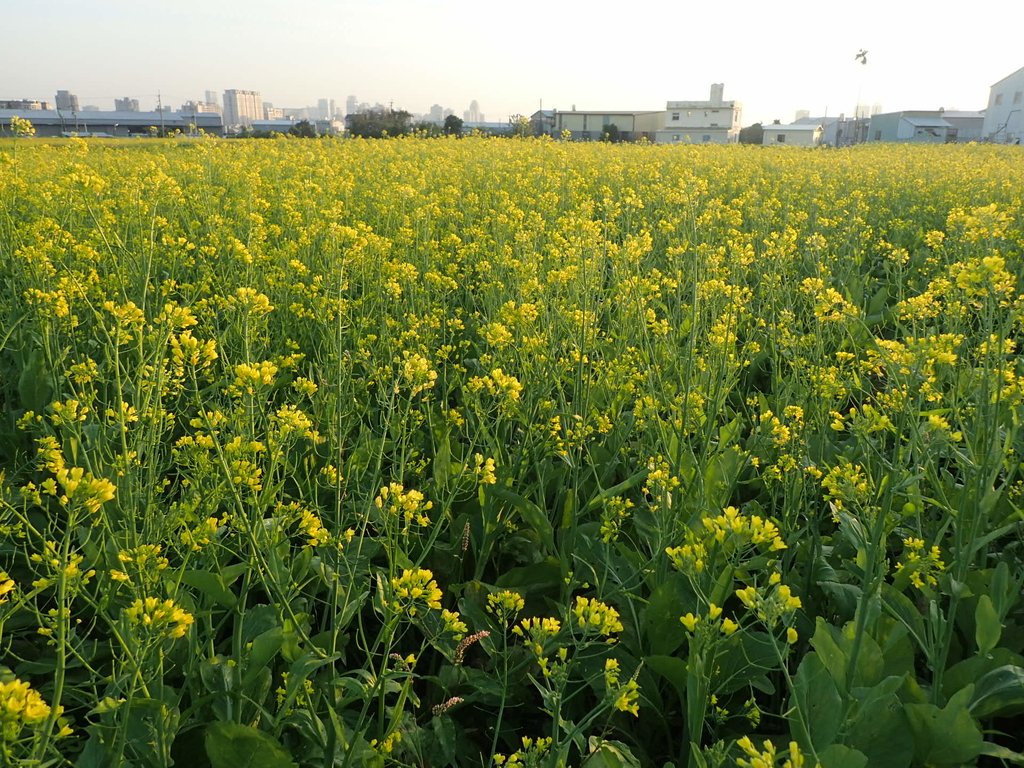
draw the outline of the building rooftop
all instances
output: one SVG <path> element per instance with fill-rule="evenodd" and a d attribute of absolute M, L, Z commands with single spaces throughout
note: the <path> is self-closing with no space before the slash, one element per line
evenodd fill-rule
<path fill-rule="evenodd" d="M 768 125 L 763 125 L 763 130 L 776 130 L 799 131 L 813 131 L 821 129 L 822 127 L 820 123 L 802 123 L 798 122 L 784 125 L 778 125 L 774 124 Z"/>
<path fill-rule="evenodd" d="M 927 128 L 949 128 L 953 126 L 944 119 L 940 117 L 903 117 L 907 122 L 916 127 Z"/>

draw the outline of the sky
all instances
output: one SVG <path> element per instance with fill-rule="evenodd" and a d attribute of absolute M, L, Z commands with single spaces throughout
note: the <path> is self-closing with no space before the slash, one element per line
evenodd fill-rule
<path fill-rule="evenodd" d="M 863 0 L 822 4 L 775 0 L 730 0 L 713 8 L 710 1 L 516 3 L 481 0 L 185 0 L 0 0 L 0 99 L 29 98 L 52 101 L 58 88 L 78 94 L 81 104 L 112 110 L 114 97 L 138 97 L 144 110 L 155 107 L 158 92 L 164 104 L 176 108 L 189 99 L 203 100 L 205 90 L 252 89 L 277 107 L 303 107 L 331 97 L 342 107 L 348 95 L 424 114 L 436 102 L 461 116 L 474 98 L 490 122 L 544 108 L 594 110 L 660 110 L 668 100 L 707 99 L 710 83 L 725 83 L 725 97 L 743 103 L 743 124 L 792 120 L 797 109 L 816 115 L 851 114 L 857 104 L 880 105 L 885 112 L 906 109 L 983 109 L 991 84 L 1024 66 L 1024 1 L 991 0 L 976 14 L 967 3 L 936 0 L 926 4 L 897 0 Z M 853 60 L 860 49 L 868 50 L 866 66 Z"/>

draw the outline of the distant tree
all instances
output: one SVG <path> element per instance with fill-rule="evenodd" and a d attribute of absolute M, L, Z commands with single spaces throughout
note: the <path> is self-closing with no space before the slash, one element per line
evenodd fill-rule
<path fill-rule="evenodd" d="M 530 135 L 530 122 L 529 117 L 521 114 L 515 114 L 509 117 L 510 131 L 512 136 L 517 137 L 526 137 Z"/>
<path fill-rule="evenodd" d="M 388 136 L 395 136 L 407 134 L 411 129 L 411 114 L 404 110 L 384 109 L 386 110 L 371 110 L 346 116 L 346 125 L 349 135 L 366 138 L 380 138 Z"/>
<path fill-rule="evenodd" d="M 300 138 L 316 138 L 318 134 L 314 125 L 307 119 L 303 119 L 290 127 L 288 131 L 289 134 Z"/>
<path fill-rule="evenodd" d="M 443 128 L 445 135 L 454 135 L 461 138 L 464 124 L 464 120 L 453 114 L 446 117 L 444 121 Z"/>
<path fill-rule="evenodd" d="M 621 141 L 621 132 L 617 125 L 610 123 L 604 127 L 602 140 L 612 143 L 617 143 Z"/>
<path fill-rule="evenodd" d="M 739 137 L 739 142 L 745 144 L 754 144 L 759 145 L 763 143 L 764 128 L 762 124 L 759 122 L 749 126 L 745 127 L 740 130 Z"/>

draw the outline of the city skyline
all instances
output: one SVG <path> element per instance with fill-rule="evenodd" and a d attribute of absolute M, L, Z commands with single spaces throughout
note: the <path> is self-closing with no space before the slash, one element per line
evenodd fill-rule
<path fill-rule="evenodd" d="M 353 93 L 363 102 L 388 104 L 424 115 L 437 103 L 461 115 L 474 100 L 492 121 L 545 109 L 664 109 L 666 101 L 703 98 L 711 81 L 725 83 L 725 97 L 743 103 L 743 123 L 789 121 L 799 109 L 818 115 L 852 114 L 857 105 L 881 104 L 884 109 L 983 109 L 990 85 L 1024 64 L 1016 38 L 1024 17 L 1024 7 L 1006 8 L 995 14 L 923 14 L 909 7 L 867 0 L 854 10 L 763 17 L 754 3 L 739 3 L 726 21 L 709 11 L 657 2 L 629 14 L 553 7 L 541 18 L 512 8 L 490 9 L 458 0 L 388 0 L 310 0 L 300 11 L 265 0 L 225 0 L 214 7 L 193 0 L 157 7 L 121 0 L 104 2 L 56 0 L 45 5 L 11 7 L 5 15 L 10 28 L 20 31 L 0 50 L 1 98 L 30 98 L 52 101 L 58 89 L 77 94 L 82 105 L 111 106 L 115 98 L 138 99 L 143 110 L 156 107 L 158 92 L 165 107 L 204 99 L 206 91 L 253 90 L 275 106 L 298 108 L 332 98 L 339 107 Z M 867 65 L 855 57 L 864 48 Z M 39 49 L 40 35 L 50 43 Z"/>

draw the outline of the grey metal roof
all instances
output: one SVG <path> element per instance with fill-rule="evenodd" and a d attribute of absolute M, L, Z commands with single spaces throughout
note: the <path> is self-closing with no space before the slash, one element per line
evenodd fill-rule
<path fill-rule="evenodd" d="M 5 109 L 0 111 L 0 120 L 16 116 L 24 118 L 34 123 L 45 124 L 75 124 L 86 125 L 91 123 L 104 124 L 117 123 L 121 125 L 160 125 L 162 120 L 165 124 L 186 124 L 190 122 L 208 125 L 221 125 L 222 119 L 218 113 L 191 113 L 115 111 L 95 111 L 45 110 Z"/>

